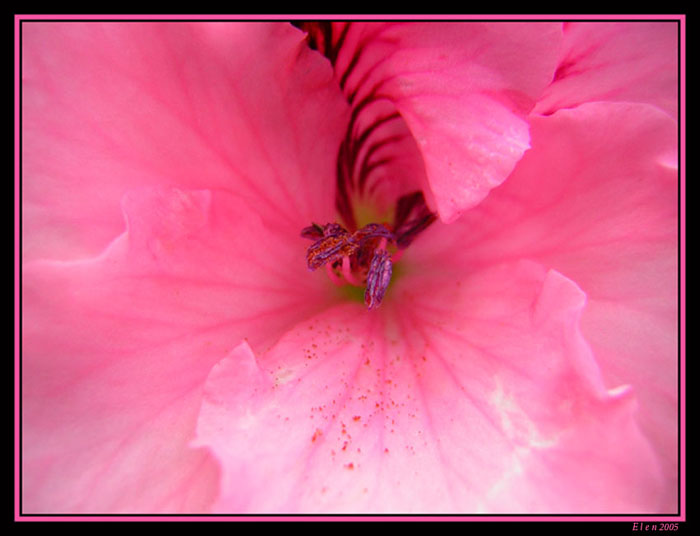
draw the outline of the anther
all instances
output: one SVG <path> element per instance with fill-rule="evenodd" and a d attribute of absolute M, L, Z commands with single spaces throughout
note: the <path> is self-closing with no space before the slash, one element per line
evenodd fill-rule
<path fill-rule="evenodd" d="M 328 275 L 337 286 L 346 282 L 356 286 L 366 285 L 364 300 L 369 309 L 373 309 L 381 304 L 392 277 L 393 263 L 398 261 L 406 247 L 414 240 L 416 236 L 434 222 L 436 217 L 427 207 L 422 192 L 414 192 L 400 198 L 397 203 L 393 227 L 386 224 L 371 223 L 351 233 L 338 223 L 329 223 L 322 226 L 315 223 L 301 231 L 301 236 L 315 241 L 307 250 L 307 264 L 311 271 L 325 265 Z M 391 245 L 392 254 L 386 249 Z"/>
<path fill-rule="evenodd" d="M 348 232 L 338 225 L 338 229 L 328 227 L 335 224 L 328 224 L 324 229 L 324 237 L 318 240 L 311 246 L 307 249 L 307 263 L 310 270 L 314 270 L 327 263 L 331 264 L 338 260 L 351 255 L 358 249 L 358 245 L 353 242 Z"/>
<path fill-rule="evenodd" d="M 370 310 L 376 307 L 381 303 L 392 276 L 392 263 L 390 254 L 384 249 L 376 249 L 367 275 L 367 285 L 364 298 L 366 304 Z"/>

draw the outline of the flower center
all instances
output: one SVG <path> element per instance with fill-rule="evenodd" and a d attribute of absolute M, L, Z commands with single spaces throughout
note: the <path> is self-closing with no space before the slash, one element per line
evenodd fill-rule
<path fill-rule="evenodd" d="M 322 225 L 314 223 L 301 231 L 301 236 L 315 241 L 307 250 L 307 266 L 313 271 L 324 265 L 331 280 L 338 285 L 365 286 L 364 302 L 370 310 L 376 308 L 382 301 L 391 280 L 394 264 L 417 235 L 435 220 L 435 215 L 427 208 L 422 192 L 418 191 L 401 197 L 396 204 L 393 227 L 386 224 L 370 223 L 351 233 L 338 223 L 329 223 Z"/>
<path fill-rule="evenodd" d="M 411 182 L 409 187 L 395 188 L 407 177 L 390 166 L 406 151 L 417 151 L 410 132 L 390 98 L 383 93 L 384 80 L 370 82 L 368 76 L 375 67 L 368 65 L 360 66 L 367 42 L 366 36 L 349 50 L 345 50 L 346 39 L 351 29 L 351 23 L 337 25 L 327 22 L 300 22 L 296 25 L 306 31 L 309 46 L 323 53 L 333 65 L 336 78 L 351 108 L 351 112 L 345 135 L 339 146 L 336 162 L 336 189 L 335 204 L 340 223 L 313 224 L 303 229 L 300 235 L 315 242 L 307 249 L 307 263 L 310 271 L 325 266 L 329 277 L 340 286 L 365 287 L 364 301 L 369 309 L 376 308 L 382 302 L 392 277 L 394 265 L 413 240 L 437 218 L 427 207 L 423 193 L 419 190 L 398 197 L 400 193 L 413 190 L 419 183 Z M 377 191 L 381 185 L 390 185 L 390 194 L 381 196 L 386 203 L 381 209 L 375 204 Z M 392 224 L 374 222 L 386 220 L 384 213 L 391 214 L 391 203 L 396 197 Z M 367 72 L 352 78 L 353 73 L 363 69 Z"/>

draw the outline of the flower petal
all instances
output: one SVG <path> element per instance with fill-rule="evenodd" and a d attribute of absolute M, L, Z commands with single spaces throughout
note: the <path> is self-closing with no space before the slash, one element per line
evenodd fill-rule
<path fill-rule="evenodd" d="M 546 115 L 563 108 L 569 108 L 591 101 L 625 101 L 654 104 L 676 118 L 678 111 L 678 53 L 679 31 L 677 22 L 652 22 L 639 21 L 616 23 L 599 22 L 591 23 L 566 23 L 562 51 L 553 82 L 546 90 L 534 111 Z"/>
<path fill-rule="evenodd" d="M 356 107 L 367 99 L 392 101 L 410 129 L 422 154 L 428 178 L 440 217 L 445 222 L 454 221 L 464 211 L 480 202 L 491 189 L 502 182 L 528 147 L 528 127 L 525 118 L 554 72 L 562 30 L 559 24 L 530 23 L 526 24 L 462 22 L 458 23 L 419 23 L 397 24 L 363 23 L 335 24 L 333 29 L 339 48 L 334 69 L 346 95 Z"/>
<path fill-rule="evenodd" d="M 66 260 L 98 254 L 123 228 L 119 202 L 127 191 L 144 186 L 226 190 L 250 201 L 264 218 L 301 228 L 313 218 L 332 216 L 334 159 L 347 119 L 347 106 L 326 62 L 307 49 L 301 32 L 287 24 L 229 23 L 48 23 L 36 21 L 23 25 L 23 113 L 23 249 L 26 259 L 46 257 Z"/>
<path fill-rule="evenodd" d="M 633 421 L 633 404 L 628 390 L 605 391 L 594 360 L 577 326 L 585 296 L 570 280 L 528 262 L 455 278 L 407 274 L 397 282 L 379 311 L 368 312 L 359 305 L 339 306 L 299 324 L 268 352 L 257 355 L 243 342 L 211 371 L 197 427 L 196 445 L 209 447 L 222 464 L 222 486 L 216 512 L 349 512 L 460 512 L 650 512 L 658 509 L 659 491 L 656 461 Z"/>
<path fill-rule="evenodd" d="M 612 103 L 593 103 L 532 120 L 532 148 L 523 158 L 508 181 L 479 206 L 466 214 L 446 244 L 438 225 L 428 231 L 420 249 L 408 252 L 417 264 L 416 270 L 431 270 L 436 255 L 448 248 L 458 270 L 472 271 L 514 259 L 529 258 L 557 270 L 576 281 L 590 298 L 581 325 L 601 367 L 608 387 L 631 383 L 640 399 L 638 420 L 663 460 L 669 497 L 677 496 L 678 458 L 678 227 L 677 124 L 664 113 L 648 105 Z M 668 511 L 677 508 L 672 498 Z"/>
<path fill-rule="evenodd" d="M 98 258 L 79 261 L 36 261 L 25 265 L 23 277 L 23 507 L 27 513 L 185 512 L 206 510 L 217 490 L 217 468 L 207 453 L 186 447 L 193 431 L 203 384 L 211 366 L 223 358 L 233 342 L 245 337 L 260 351 L 276 341 L 285 328 L 322 309 L 333 297 L 325 277 L 310 277 L 302 255 L 304 240 L 279 231 L 272 232 L 246 203 L 224 192 L 153 189 L 130 192 L 122 202 L 129 229 Z"/>

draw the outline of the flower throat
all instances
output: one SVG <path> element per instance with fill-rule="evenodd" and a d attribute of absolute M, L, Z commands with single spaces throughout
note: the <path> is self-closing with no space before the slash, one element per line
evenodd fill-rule
<path fill-rule="evenodd" d="M 353 85 L 348 83 L 351 74 L 360 62 L 364 47 L 361 43 L 340 65 L 338 60 L 352 23 L 339 25 L 321 22 L 300 22 L 295 24 L 307 33 L 307 45 L 327 56 L 333 66 L 336 78 L 351 108 L 350 118 L 345 135 L 339 146 L 336 164 L 336 188 L 335 205 L 341 223 L 312 224 L 302 230 L 301 236 L 315 242 L 307 249 L 307 263 L 310 270 L 315 270 L 323 266 L 334 283 L 341 285 L 365 286 L 364 301 L 370 310 L 381 304 L 391 279 L 394 265 L 417 235 L 435 221 L 436 217 L 427 207 L 423 193 L 416 191 L 400 196 L 395 203 L 393 224 L 371 222 L 359 227 L 358 222 L 366 219 L 357 216 L 361 208 L 352 201 L 362 199 L 371 187 L 371 176 L 393 160 L 386 153 L 402 141 L 403 135 L 397 135 L 392 126 L 404 121 L 399 112 L 381 91 L 383 80 L 365 89 L 365 77 Z"/>
<path fill-rule="evenodd" d="M 376 308 L 382 301 L 391 279 L 393 268 L 393 263 L 397 262 L 403 253 L 417 235 L 435 220 L 435 215 L 427 209 L 422 192 L 418 191 L 401 197 L 397 202 L 393 227 L 386 224 L 370 223 L 352 232 L 337 223 L 329 223 L 321 225 L 314 223 L 302 230 L 301 236 L 315 241 L 307 250 L 307 265 L 311 271 L 325 265 L 329 277 L 338 285 L 349 284 L 357 286 L 365 286 L 364 301 L 370 310 Z"/>

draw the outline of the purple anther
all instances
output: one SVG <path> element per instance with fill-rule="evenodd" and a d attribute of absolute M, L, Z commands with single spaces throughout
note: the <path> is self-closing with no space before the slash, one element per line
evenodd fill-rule
<path fill-rule="evenodd" d="M 381 303 L 392 276 L 392 267 L 391 256 L 385 249 L 376 249 L 367 274 L 367 284 L 364 299 L 366 304 L 370 310 L 376 307 Z"/>
<path fill-rule="evenodd" d="M 301 230 L 301 237 L 313 240 L 318 240 L 324 236 L 324 227 L 314 223 L 312 225 Z"/>
<path fill-rule="evenodd" d="M 399 199 L 396 210 L 394 227 L 392 229 L 388 224 L 370 223 L 351 233 L 339 223 L 329 223 L 322 225 L 314 223 L 302 230 L 301 236 L 315 241 L 307 250 L 307 266 L 312 271 L 325 265 L 329 276 L 334 283 L 340 284 L 344 281 L 357 286 L 366 285 L 364 300 L 370 310 L 379 306 L 383 299 L 392 277 L 393 262 L 397 261 L 402 250 L 422 231 L 435 221 L 436 217 L 427 207 L 422 192 L 415 192 Z M 394 259 L 387 249 L 390 244 Z M 398 246 L 399 252 L 395 251 Z"/>
<path fill-rule="evenodd" d="M 327 263 L 332 263 L 343 258 L 343 257 L 353 255 L 358 248 L 358 245 L 351 241 L 349 233 L 339 225 L 335 224 L 329 224 L 324 227 L 324 237 L 317 241 L 307 249 L 307 263 L 310 270 L 314 270 Z"/>
<path fill-rule="evenodd" d="M 369 224 L 354 232 L 351 239 L 360 246 L 364 245 L 366 241 L 376 238 L 385 238 L 391 241 L 395 240 L 394 234 L 384 225 L 373 223 Z"/>
<path fill-rule="evenodd" d="M 349 233 L 339 224 L 334 223 L 327 223 L 323 228 L 323 237 L 345 235 Z"/>

